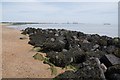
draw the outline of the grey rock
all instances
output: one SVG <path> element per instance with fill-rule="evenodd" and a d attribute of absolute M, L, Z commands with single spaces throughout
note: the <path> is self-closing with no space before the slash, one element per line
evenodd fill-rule
<path fill-rule="evenodd" d="M 54 35 L 57 37 L 60 35 L 56 34 Z"/>
<path fill-rule="evenodd" d="M 105 55 L 100 58 L 101 63 L 103 63 L 108 67 L 115 65 L 116 65 L 120 64 L 120 58 L 119 58 L 112 54 L 107 54 L 109 55 Z"/>
<path fill-rule="evenodd" d="M 56 40 L 53 38 L 51 38 L 51 41 L 54 42 Z"/>
<path fill-rule="evenodd" d="M 82 65 L 84 66 L 84 67 L 75 72 L 75 73 L 79 79 L 80 80 L 88 79 L 93 80 L 97 79 L 98 80 L 105 80 L 104 72 L 102 70 L 100 66 L 100 64 L 99 59 L 95 58 L 90 58 L 92 59 L 89 59 L 83 63 L 86 63 Z"/>

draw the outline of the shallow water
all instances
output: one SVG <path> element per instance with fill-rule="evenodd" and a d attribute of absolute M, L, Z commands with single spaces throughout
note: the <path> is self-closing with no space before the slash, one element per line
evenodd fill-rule
<path fill-rule="evenodd" d="M 87 34 L 93 34 L 106 35 L 110 37 L 118 37 L 118 25 L 114 25 L 110 24 L 112 25 L 97 24 L 28 24 L 24 25 L 20 25 L 14 26 L 9 26 L 9 27 L 21 30 L 26 28 L 29 27 L 40 28 L 45 29 L 49 29 L 47 28 L 52 29 L 65 29 L 70 30 L 83 32 Z"/>

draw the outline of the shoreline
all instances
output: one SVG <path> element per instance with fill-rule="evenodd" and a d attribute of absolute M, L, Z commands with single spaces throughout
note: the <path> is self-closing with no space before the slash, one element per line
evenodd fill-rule
<path fill-rule="evenodd" d="M 77 27 L 75 23 L 75 25 L 73 25 L 74 26 L 76 27 L 72 27 L 73 26 L 71 25 L 67 24 L 68 25 L 59 25 L 59 26 L 55 24 L 53 25 L 41 25 L 41 24 L 38 26 L 34 24 L 33 26 L 32 23 L 30 27 L 33 28 L 38 28 L 38 27 L 42 29 L 64 29 L 72 31 L 82 32 L 86 34 L 94 34 L 92 35 L 97 34 L 99 34 L 101 36 L 106 36 L 114 38 L 115 37 L 119 37 L 118 34 L 118 29 L 117 24 L 115 28 L 113 27 L 116 25 L 112 24 L 114 25 L 109 25 L 95 24 L 88 24 L 90 23 L 82 25 L 77 25 Z M 27 28 L 24 24 L 21 26 L 17 25 L 13 25 L 9 27 L 12 28 L 19 30 L 23 30 Z M 57 26 L 61 28 L 59 28 L 55 27 Z M 7 25 L 9 24 L 5 24 L 3 25 Z M 10 23 L 9 25 L 11 25 Z"/>
<path fill-rule="evenodd" d="M 45 43 L 43 47 L 40 47 L 46 51 L 47 51 L 47 49 L 49 50 L 49 49 L 52 50 L 53 49 L 52 55 L 51 54 L 48 54 L 49 52 L 46 52 L 47 54 L 44 55 L 44 54 L 42 54 L 41 52 L 37 52 L 33 50 L 33 47 L 35 47 L 36 44 L 34 44 L 32 45 L 32 43 L 30 43 L 28 44 L 28 42 L 30 42 L 30 41 L 34 43 L 35 40 L 35 43 L 37 43 L 37 41 L 39 41 L 39 39 L 41 40 L 44 39 L 44 37 L 39 35 L 40 38 L 34 37 L 36 35 L 37 37 L 38 35 L 36 35 L 37 33 L 36 33 L 36 30 L 34 28 L 28 28 L 22 32 L 23 34 L 21 34 L 20 30 L 17 30 L 13 28 L 8 28 L 7 26 L 4 26 L 2 27 L 2 47 L 3 49 L 2 49 L 3 51 L 2 51 L 3 54 L 2 55 L 3 64 L 2 64 L 3 68 L 2 68 L 3 70 L 2 70 L 3 72 L 2 72 L 3 76 L 2 76 L 3 78 L 50 78 L 51 80 L 52 78 L 59 78 L 60 75 L 61 75 L 62 72 L 62 75 L 63 75 L 67 73 L 65 71 L 66 71 L 66 69 L 62 69 L 62 68 L 60 68 L 61 65 L 65 66 L 64 65 L 67 66 L 67 64 L 64 61 L 61 63 L 61 61 L 59 62 L 59 60 L 61 60 L 62 59 L 62 57 L 60 57 L 62 54 L 61 55 L 56 54 L 56 52 L 57 50 L 61 50 L 61 53 L 64 53 L 65 54 L 69 53 L 71 56 L 73 53 L 76 55 L 72 56 L 69 57 L 70 59 L 68 59 L 68 57 L 65 57 L 65 59 L 67 59 L 70 60 L 71 58 L 72 57 L 74 60 L 72 60 L 72 61 L 77 61 L 77 59 L 78 59 L 78 61 L 81 61 L 81 60 L 79 60 L 80 59 L 80 56 L 79 59 L 77 58 L 77 55 L 79 56 L 84 55 L 87 57 L 84 59 L 82 57 L 85 57 L 83 56 L 81 57 L 81 59 L 86 60 L 82 62 L 85 62 L 88 64 L 86 61 L 89 60 L 89 58 L 90 56 L 95 56 L 95 58 L 94 58 L 96 60 L 96 59 L 101 59 L 103 57 L 103 55 L 108 55 L 108 53 L 106 53 L 106 51 L 104 49 L 101 49 L 99 47 L 104 48 L 105 45 L 108 50 L 108 48 L 111 48 L 110 45 L 116 46 L 114 48 L 115 48 L 114 50 L 115 53 L 114 53 L 114 56 L 116 56 L 116 58 L 119 57 L 119 54 L 116 53 L 116 50 L 118 50 L 116 48 L 119 48 L 119 45 L 116 44 L 116 43 L 119 43 L 119 39 L 111 38 L 110 37 L 104 36 L 103 37 L 96 34 L 97 37 L 97 40 L 98 42 L 97 43 L 93 41 L 96 41 L 96 38 L 94 37 L 95 35 L 90 37 L 90 38 L 88 34 L 81 33 L 79 32 L 77 34 L 75 34 L 76 32 L 73 31 L 72 33 L 74 34 L 68 35 L 66 34 L 67 36 L 74 36 L 74 35 L 78 37 L 74 37 L 75 39 L 72 39 L 73 41 L 79 41 L 80 42 L 80 45 L 83 45 L 84 46 L 84 42 L 86 44 L 92 43 L 90 45 L 93 46 L 93 47 L 88 47 L 86 46 L 86 47 L 81 47 L 81 49 L 80 52 L 79 51 L 80 48 L 79 48 L 79 46 L 75 48 L 75 46 L 76 44 L 73 43 L 72 46 L 73 46 L 73 48 L 70 48 L 69 45 L 68 45 L 69 49 L 67 49 L 67 47 L 61 47 L 55 43 L 53 43 L 54 44 L 50 43 L 51 45 L 56 45 L 56 47 L 53 46 L 53 47 L 48 46 L 48 48 L 44 48 L 44 46 L 46 46 L 46 44 Z M 36 53 L 40 53 L 41 55 L 46 56 L 47 55 L 47 57 L 46 58 L 49 58 L 49 61 L 50 61 L 50 58 L 53 62 L 51 62 L 53 65 L 56 65 L 55 68 L 57 69 L 58 72 L 57 72 L 57 75 L 51 75 L 50 66 L 48 64 L 44 64 L 43 61 L 36 60 L 33 57 Z M 42 29 L 38 29 L 37 32 L 40 33 L 43 32 L 43 35 L 46 36 L 48 34 L 49 31 L 48 30 L 44 30 L 42 31 Z M 59 36 L 58 35 L 61 35 L 62 33 L 59 33 L 57 34 L 57 33 L 54 35 L 54 34 L 52 34 L 47 36 L 51 36 L 52 35 L 53 37 L 52 37 L 51 41 L 53 41 L 56 35 L 56 38 L 61 36 Z M 71 43 L 65 43 L 65 41 L 63 41 L 62 40 L 58 42 L 63 42 L 58 44 L 60 44 L 64 43 L 63 46 L 67 44 L 70 44 L 71 45 Z M 94 49 L 94 54 L 93 55 L 92 54 L 90 55 L 88 54 L 89 52 Z M 38 47 L 40 45 L 44 43 L 44 41 L 42 42 L 42 41 L 40 41 L 41 43 L 37 44 Z M 96 55 L 96 51 L 98 51 L 98 53 L 99 53 L 99 51 L 102 51 L 103 52 L 97 55 Z M 56 61 L 57 58 L 56 58 L 56 56 L 59 56 L 58 58 L 61 58 L 61 59 L 58 59 L 57 62 L 54 63 L 54 61 Z M 89 38 L 89 40 L 95 38 L 92 42 L 91 41 L 89 42 L 88 40 L 85 39 Z M 94 45 L 95 45 L 95 43 L 96 43 L 96 45 L 98 45 L 97 49 L 94 49 Z M 26 36 L 25 35 L 23 36 L 23 34 L 29 33 L 27 35 L 31 35 L 31 36 L 29 36 L 29 38 L 28 38 L 28 36 Z M 71 39 L 71 38 L 66 39 L 67 37 L 64 36 L 65 40 L 67 40 L 66 42 L 69 41 L 69 39 Z M 112 40 L 112 43 L 107 44 L 108 42 L 106 43 L 107 40 L 110 41 Z M 76 54 L 74 53 L 74 50 L 77 50 L 77 53 L 80 53 L 80 54 Z M 83 36 L 88 38 L 83 38 L 83 39 L 81 38 Z M 90 62 L 91 63 L 90 66 L 93 66 L 92 64 L 92 61 Z M 64 30 L 63 31 L 66 31 L 70 33 L 70 31 Z M 55 55 L 55 58 L 54 57 L 52 58 L 52 55 Z M 102 64 L 99 64 L 99 68 L 101 68 L 100 65 L 102 65 Z M 31 35 L 31 32 L 32 34 L 35 34 L 35 35 L 33 35 L 33 36 Z M 109 52 L 110 54 L 113 54 L 113 53 Z M 103 40 L 103 41 L 99 41 L 99 40 Z M 64 52 L 65 49 L 67 50 Z M 110 68 L 107 66 L 107 68 L 106 68 L 107 69 L 107 68 Z M 32 36 L 32 39 L 31 39 L 31 36 Z M 26 38 L 23 38 L 23 37 L 26 37 Z M 60 53 L 60 51 L 57 52 Z M 52 32 L 54 32 L 53 30 Z M 45 33 L 47 33 L 46 35 Z M 57 46 L 59 46 L 58 48 Z M 89 56 L 88 58 L 87 56 Z M 93 71 L 96 72 L 96 71 Z M 69 76 L 69 73 L 68 73 Z M 78 34 L 79 33 L 79 35 Z M 30 38 L 30 40 L 29 39 Z M 57 41 L 57 39 L 56 40 Z M 69 63 L 69 61 L 68 62 Z M 49 68 L 49 70 L 48 69 Z"/>
<path fill-rule="evenodd" d="M 60 74 L 53 79 L 62 78 L 79 78 L 77 79 L 86 78 L 92 78 L 92 79 L 96 78 L 101 80 L 103 77 L 103 79 L 107 79 L 111 78 L 120 79 L 119 77 L 120 76 L 119 72 L 116 71 L 119 70 L 120 70 L 120 48 L 120 38 L 113 38 L 106 36 L 101 36 L 98 34 L 90 35 L 92 34 L 87 34 L 80 32 L 75 31 L 71 31 L 64 29 L 58 29 L 60 30 L 54 29 L 41 29 L 29 28 L 25 28 L 27 29 L 23 30 L 22 34 L 29 35 L 30 40 L 28 43 L 36 48 L 38 48 L 38 51 L 47 53 L 46 54 L 46 58 L 48 59 L 47 61 L 54 65 L 59 67 L 64 68 L 69 66 L 74 71 L 66 71 L 62 74 Z M 36 56 L 36 59 L 41 59 L 39 55 L 38 58 Z M 118 74 L 118 77 L 113 75 Z M 114 71 L 115 70 L 116 70 L 114 73 L 110 73 Z M 108 75 L 110 74 L 111 76 Z"/>
<path fill-rule="evenodd" d="M 36 54 L 38 52 L 32 51 L 32 46 L 28 44 L 27 44 L 29 40 L 28 38 L 23 40 L 18 39 L 22 36 L 24 35 L 20 34 L 20 31 L 15 29 L 9 28 L 6 26 L 1 26 L 2 28 L 2 48 L 1 46 L 2 50 L 2 78 L 28 78 L 26 77 L 31 78 L 52 78 L 56 76 L 52 75 L 51 74 L 50 70 L 48 70 L 49 66 L 50 65 L 45 64 L 41 61 L 35 60 L 32 56 Z M 62 72 L 63 72 L 59 67 L 58 70 L 58 74 Z"/>

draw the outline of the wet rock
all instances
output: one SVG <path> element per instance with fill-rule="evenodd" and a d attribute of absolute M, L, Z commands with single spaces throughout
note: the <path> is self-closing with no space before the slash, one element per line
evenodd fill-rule
<path fill-rule="evenodd" d="M 104 55 L 104 56 L 100 58 L 101 63 L 103 63 L 108 67 L 115 65 L 120 64 L 120 58 L 119 58 L 112 54 L 107 54 L 109 55 Z"/>

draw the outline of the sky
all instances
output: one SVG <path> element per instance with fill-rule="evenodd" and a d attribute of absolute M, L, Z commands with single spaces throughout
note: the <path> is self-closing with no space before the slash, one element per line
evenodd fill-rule
<path fill-rule="evenodd" d="M 117 24 L 118 22 L 118 3 L 116 2 L 10 2 L 10 0 L 4 0 L 2 3 L 2 21 L 21 22 L 19 21 L 26 22 L 72 22 L 89 23 L 108 23 Z M 30 1 L 34 1 L 36 0 L 32 0 Z"/>
<path fill-rule="evenodd" d="M 3 2 L 119 2 L 119 0 L 0 0 Z"/>

